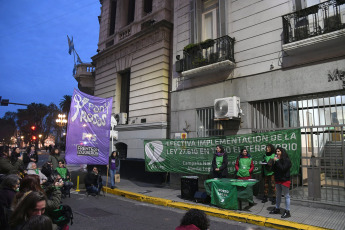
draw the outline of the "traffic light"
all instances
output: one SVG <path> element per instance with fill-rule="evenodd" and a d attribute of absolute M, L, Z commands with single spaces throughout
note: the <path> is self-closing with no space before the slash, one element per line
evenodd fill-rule
<path fill-rule="evenodd" d="M 35 131 L 36 129 L 36 125 L 35 127 L 34 125 L 30 127 L 32 131 Z"/>
<path fill-rule="evenodd" d="M 32 140 L 34 141 L 38 138 L 36 136 L 32 136 Z"/>
<path fill-rule="evenodd" d="M 2 106 L 8 106 L 9 102 L 9 99 L 1 99 L 0 97 L 1 105 Z"/>

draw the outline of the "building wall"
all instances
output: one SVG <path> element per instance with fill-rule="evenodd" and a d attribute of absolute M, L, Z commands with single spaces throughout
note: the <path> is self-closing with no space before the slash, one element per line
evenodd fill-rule
<path fill-rule="evenodd" d="M 109 36 L 110 8 L 111 0 L 104 0 L 102 3 L 102 9 L 100 25 L 100 35 L 98 47 L 99 53 L 92 58 L 96 66 L 95 77 L 95 88 L 94 95 L 100 97 L 113 97 L 112 113 L 115 114 L 120 112 L 120 94 L 121 90 L 119 77 L 123 71 L 130 70 L 130 84 L 129 103 L 128 124 L 120 124 L 115 128 L 118 132 L 118 139 L 116 143 L 121 142 L 127 144 L 127 157 L 144 159 L 144 151 L 143 140 L 153 138 L 166 138 L 167 133 L 169 90 L 171 46 L 172 14 L 170 1 L 153 0 L 152 13 L 145 15 L 143 12 L 143 1 L 136 1 L 134 22 L 126 26 L 126 8 L 127 1 L 118 1 L 114 35 Z M 123 31 L 130 29 L 130 34 L 123 36 Z M 149 25 L 142 26 L 147 20 L 152 20 Z"/>
<path fill-rule="evenodd" d="M 226 80 L 211 84 L 205 84 L 192 88 L 183 88 L 184 80 L 175 70 L 175 65 L 172 71 L 171 118 L 171 127 L 170 138 L 174 138 L 175 134 L 183 132 L 186 122 L 190 125 L 189 138 L 197 137 L 196 116 L 196 109 L 214 107 L 214 99 L 235 96 L 240 97 L 243 114 L 240 121 L 231 121 L 224 135 L 252 133 L 252 110 L 250 102 L 265 100 L 335 91 L 343 89 L 343 81 L 329 81 L 329 74 L 337 70 L 345 71 L 345 41 L 343 36 L 343 42 L 326 49 L 321 46 L 315 47 L 307 52 L 303 51 L 297 54 L 287 55 L 283 50 L 283 34 L 282 15 L 294 12 L 294 1 L 288 0 L 263 1 L 259 0 L 228 0 L 226 5 L 228 14 L 226 19 L 227 33 L 230 37 L 235 38 L 234 57 L 236 66 Z M 174 17 L 173 58 L 177 55 L 183 56 L 183 48 L 192 42 L 191 25 L 191 11 L 194 0 L 189 1 L 176 1 L 174 8 Z M 179 187 L 181 174 L 172 174 L 170 180 L 172 186 Z M 195 82 L 199 76 L 194 76 Z"/>
<path fill-rule="evenodd" d="M 236 66 L 225 81 L 213 84 L 203 85 L 190 89 L 177 90 L 177 86 L 185 84 L 180 74 L 172 70 L 173 80 L 172 86 L 173 88 L 171 112 L 172 116 L 171 129 L 171 138 L 176 133 L 182 132 L 186 121 L 191 124 L 189 137 L 196 137 L 195 117 L 197 108 L 213 107 L 214 99 L 233 96 L 239 96 L 241 100 L 241 106 L 245 111 L 236 133 L 251 132 L 250 128 L 251 117 L 248 102 L 262 100 L 324 92 L 342 89 L 342 81 L 328 82 L 328 74 L 337 69 L 344 70 L 345 62 L 345 39 L 342 45 L 336 47 L 343 52 L 333 52 L 328 49 L 317 49 L 318 54 L 311 52 L 293 55 L 284 54 L 282 47 L 283 43 L 282 36 L 283 32 L 282 15 L 294 12 L 294 5 L 292 0 L 263 1 L 255 0 L 242 1 L 234 0 L 226 3 L 228 15 L 227 20 L 227 30 L 229 36 L 235 38 L 234 55 Z M 191 42 L 191 11 L 194 0 L 189 1 L 178 1 L 174 8 L 174 42 L 173 58 L 177 55 L 183 56 L 183 48 Z M 286 63 L 290 64 L 288 68 L 282 66 Z"/>

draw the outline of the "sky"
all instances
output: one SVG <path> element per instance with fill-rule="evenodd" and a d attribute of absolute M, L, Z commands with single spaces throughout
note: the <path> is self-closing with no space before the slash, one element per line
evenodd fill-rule
<path fill-rule="evenodd" d="M 12 102 L 25 104 L 40 103 L 47 105 L 53 103 L 58 106 L 64 95 L 72 95 L 74 90 L 78 85 L 72 74 L 74 63 L 73 54 L 69 56 L 67 35 L 73 39 L 75 49 L 84 63 L 91 62 L 91 57 L 97 54 L 99 29 L 98 17 L 101 5 L 98 0 L 10 0 L 0 0 L 0 96 L 4 99 L 8 99 Z M 16 112 L 18 108 L 23 110 L 27 107 L 9 104 L 8 106 L 0 106 L 0 119 L 8 111 Z"/>

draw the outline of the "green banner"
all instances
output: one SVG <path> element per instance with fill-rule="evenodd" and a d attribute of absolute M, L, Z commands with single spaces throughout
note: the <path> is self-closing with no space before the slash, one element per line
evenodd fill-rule
<path fill-rule="evenodd" d="M 296 175 L 299 171 L 301 151 L 301 136 L 300 129 L 290 129 L 271 132 L 237 135 L 221 137 L 193 138 L 183 140 L 179 139 L 144 140 L 145 152 L 145 162 L 146 170 L 152 172 L 170 172 L 179 173 L 202 174 L 209 174 L 211 169 L 211 164 L 215 151 L 217 145 L 222 145 L 228 155 L 228 168 L 229 174 L 235 173 L 235 166 L 236 160 L 239 155 L 242 148 L 246 148 L 252 157 L 255 167 L 253 174 L 262 172 L 260 163 L 263 159 L 267 144 L 272 144 L 276 147 L 279 146 L 285 148 L 292 163 L 291 175 Z"/>

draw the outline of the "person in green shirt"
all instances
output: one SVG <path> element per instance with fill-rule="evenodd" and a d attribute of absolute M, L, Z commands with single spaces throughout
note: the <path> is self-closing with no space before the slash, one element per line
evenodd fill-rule
<path fill-rule="evenodd" d="M 212 161 L 211 176 L 213 178 L 226 178 L 228 174 L 228 168 L 227 170 L 228 162 L 228 157 L 222 145 L 217 145 L 216 148 L 216 153 L 215 153 Z"/>
<path fill-rule="evenodd" d="M 62 190 L 61 188 L 63 194 L 66 195 L 67 191 L 69 194 L 69 190 L 73 187 L 73 182 L 70 181 L 70 174 L 67 168 L 66 168 L 63 160 L 59 160 L 58 163 L 58 167 L 56 168 L 56 172 L 60 175 L 64 183 L 63 188 L 62 186 Z"/>
<path fill-rule="evenodd" d="M 272 170 L 273 160 L 275 156 L 275 149 L 273 145 L 269 143 L 266 147 L 266 152 L 264 156 L 263 157 L 263 169 L 264 189 L 264 197 L 262 201 L 262 203 L 266 203 L 268 200 L 269 190 L 271 190 L 272 195 L 271 202 L 272 200 L 272 205 L 274 205 L 276 201 L 276 191 L 275 186 L 274 173 Z"/>
<path fill-rule="evenodd" d="M 254 169 L 254 164 L 250 154 L 248 153 L 247 149 L 243 148 L 245 149 L 241 149 L 241 152 L 238 158 L 237 159 L 235 166 L 237 179 L 243 180 L 247 180 L 252 178 L 251 175 Z"/>

